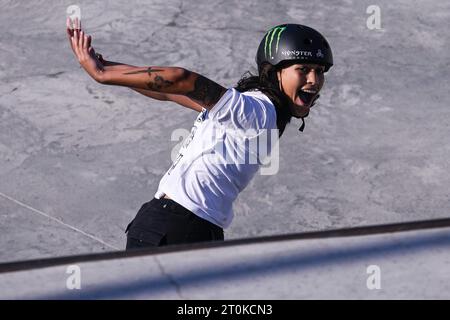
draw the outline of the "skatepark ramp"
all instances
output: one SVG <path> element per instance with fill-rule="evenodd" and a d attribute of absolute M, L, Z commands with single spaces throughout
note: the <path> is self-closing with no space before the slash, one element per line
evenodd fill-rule
<path fill-rule="evenodd" d="M 273 236 L 228 241 L 217 243 L 203 243 L 124 252 L 116 252 L 25 261 L 0 264 L 0 299 L 7 299 L 406 299 L 450 299 L 450 218 L 442 219 Z"/>

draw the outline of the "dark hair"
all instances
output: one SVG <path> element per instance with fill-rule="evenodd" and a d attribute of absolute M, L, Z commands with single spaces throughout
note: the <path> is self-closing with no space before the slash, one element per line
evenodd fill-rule
<path fill-rule="evenodd" d="M 292 116 L 289 107 L 289 98 L 279 88 L 279 83 L 277 73 L 281 66 L 279 67 L 275 67 L 268 63 L 264 63 L 259 69 L 259 75 L 253 75 L 251 72 L 247 71 L 238 82 L 235 89 L 240 92 L 244 92 L 254 90 L 258 90 L 267 95 L 274 105 L 276 110 L 277 120 L 277 126 L 279 130 L 279 137 L 281 137 L 287 124 L 291 121 Z"/>

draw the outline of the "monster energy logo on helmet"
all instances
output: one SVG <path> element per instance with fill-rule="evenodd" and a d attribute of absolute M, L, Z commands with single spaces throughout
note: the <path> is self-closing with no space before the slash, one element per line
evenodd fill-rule
<path fill-rule="evenodd" d="M 296 24 L 283 24 L 271 28 L 266 34 L 260 43 L 256 57 L 258 68 L 264 63 L 269 63 L 274 66 L 284 61 L 296 60 L 300 63 L 314 63 L 324 65 L 326 72 L 333 64 L 332 51 L 326 39 L 316 30 L 307 26 Z"/>
<path fill-rule="evenodd" d="M 286 27 L 275 27 L 271 29 L 270 29 L 265 38 L 265 43 L 264 50 L 266 59 L 273 59 L 272 54 L 272 45 L 274 38 L 275 35 L 277 34 L 275 53 L 278 53 L 278 48 L 281 34 L 285 29 L 286 31 Z M 270 37 L 270 42 L 269 40 Z"/>

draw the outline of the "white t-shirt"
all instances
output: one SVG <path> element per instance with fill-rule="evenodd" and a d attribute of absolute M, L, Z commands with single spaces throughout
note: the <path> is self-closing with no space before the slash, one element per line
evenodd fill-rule
<path fill-rule="evenodd" d="M 237 196 L 248 184 L 266 158 L 270 156 L 271 147 L 275 142 L 273 131 L 277 129 L 276 122 L 276 111 L 273 104 L 267 96 L 259 91 L 250 91 L 242 93 L 230 87 L 210 111 L 204 108 L 197 118 L 189 136 L 185 139 L 176 159 L 160 181 L 155 197 L 159 199 L 166 194 L 173 200 L 202 218 L 223 228 L 227 228 L 231 223 L 234 215 L 232 205 Z"/>

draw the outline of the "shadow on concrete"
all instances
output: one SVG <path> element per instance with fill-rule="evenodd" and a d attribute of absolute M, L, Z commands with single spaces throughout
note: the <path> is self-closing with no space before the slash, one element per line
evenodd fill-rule
<path fill-rule="evenodd" d="M 301 252 L 293 254 L 291 250 L 283 257 L 273 255 L 252 261 L 237 261 L 225 266 L 204 270 L 194 270 L 176 274 L 169 279 L 166 275 L 151 275 L 147 278 L 142 278 L 136 281 L 126 283 L 99 285 L 92 289 L 84 289 L 80 291 L 60 294 L 37 296 L 36 299 L 115 299 L 125 298 L 139 294 L 156 295 L 169 291 L 178 290 L 179 285 L 185 288 L 192 286 L 209 286 L 232 281 L 248 279 L 254 276 L 269 275 L 273 277 L 291 271 L 306 270 L 338 263 L 353 263 L 370 258 L 389 258 L 399 254 L 416 254 L 433 249 L 450 247 L 450 233 L 446 231 L 441 231 L 436 234 L 418 235 L 413 238 L 391 239 L 360 239 L 366 243 L 344 247 L 327 249 L 319 252 Z"/>

